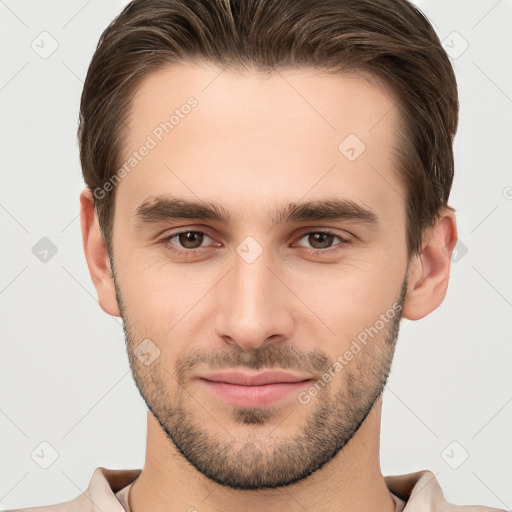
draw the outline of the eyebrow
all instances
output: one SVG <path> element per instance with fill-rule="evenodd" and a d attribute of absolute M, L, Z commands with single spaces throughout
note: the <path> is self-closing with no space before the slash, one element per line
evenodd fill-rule
<path fill-rule="evenodd" d="M 377 214 L 372 210 L 349 199 L 327 198 L 328 199 L 296 203 L 290 203 L 284 207 L 278 208 L 271 212 L 270 218 L 272 223 L 293 223 L 332 220 L 344 220 L 362 223 L 372 226 L 376 226 L 380 223 Z M 151 196 L 145 199 L 137 208 L 134 215 L 139 224 L 148 224 L 183 219 L 206 220 L 229 224 L 233 221 L 232 215 L 221 205 L 214 202 L 189 200 L 172 196 L 167 195 L 163 196 Z"/>

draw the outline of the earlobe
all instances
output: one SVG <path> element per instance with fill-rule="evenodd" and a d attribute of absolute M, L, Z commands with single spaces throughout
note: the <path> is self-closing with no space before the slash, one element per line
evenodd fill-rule
<path fill-rule="evenodd" d="M 99 225 L 98 218 L 94 206 L 94 200 L 90 189 L 86 188 L 82 192 L 80 196 L 81 214 L 81 227 L 84 252 L 91 277 L 97 292 L 98 301 L 103 311 L 113 316 L 121 317 L 116 297 L 113 277 L 105 241 Z"/>
<path fill-rule="evenodd" d="M 457 239 L 457 232 L 455 214 L 451 209 L 444 208 L 438 221 L 435 226 L 426 232 L 424 244 L 421 253 L 412 259 L 409 269 L 409 284 L 406 298 L 402 312 L 403 317 L 412 320 L 417 320 L 426 316 L 439 307 L 445 297 L 448 285 L 450 270 L 451 258 Z"/>

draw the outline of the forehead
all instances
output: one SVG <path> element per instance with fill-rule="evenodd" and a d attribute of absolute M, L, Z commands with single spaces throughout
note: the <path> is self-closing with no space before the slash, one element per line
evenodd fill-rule
<path fill-rule="evenodd" d="M 118 187 L 117 194 L 130 199 L 132 210 L 149 196 L 168 192 L 191 198 L 223 200 L 229 210 L 229 205 L 274 203 L 284 196 L 294 201 L 308 194 L 308 200 L 339 192 L 345 197 L 372 205 L 385 201 L 390 205 L 403 202 L 405 193 L 395 171 L 394 137 L 399 119 L 394 96 L 378 79 L 369 80 L 354 74 L 330 74 L 309 68 L 284 70 L 267 73 L 222 69 L 212 65 L 181 64 L 167 67 L 148 76 L 142 81 L 133 98 L 128 118 L 128 132 L 121 161 L 125 163 L 144 146 L 150 147 L 143 158 L 139 157 Z"/>
<path fill-rule="evenodd" d="M 145 77 L 138 86 L 131 103 L 129 119 L 130 134 L 135 136 L 140 132 L 149 133 L 155 128 L 154 121 L 168 121 L 174 112 L 183 108 L 192 97 L 196 100 L 200 108 L 194 109 L 194 118 L 202 122 L 201 131 L 195 122 L 193 130 L 206 136 L 212 131 L 219 136 L 237 126 L 239 135 L 249 135 L 256 130 L 282 128 L 289 132 L 305 130 L 322 132 L 322 136 L 329 134 L 336 140 L 349 130 L 366 140 L 382 120 L 385 128 L 376 132 L 386 132 L 397 123 L 396 99 L 390 87 L 377 77 L 366 73 L 328 73 L 310 68 L 281 70 L 266 73 L 246 70 L 241 71 L 230 68 L 220 68 L 211 64 L 191 64 L 180 63 L 159 70 Z M 182 124 L 179 131 L 186 133 L 187 127 L 179 121 L 173 125 Z M 293 126 L 296 121 L 302 121 L 301 126 Z"/>

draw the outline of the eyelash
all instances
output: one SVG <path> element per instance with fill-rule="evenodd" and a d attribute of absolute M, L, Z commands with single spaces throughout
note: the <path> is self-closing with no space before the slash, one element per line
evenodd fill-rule
<path fill-rule="evenodd" d="M 310 254 L 316 255 L 321 254 L 330 254 L 342 250 L 342 247 L 350 244 L 351 240 L 342 237 L 338 234 L 327 230 L 318 230 L 316 231 L 306 231 L 300 234 L 297 240 L 300 240 L 307 235 L 314 234 L 318 234 L 331 235 L 338 239 L 339 243 L 332 247 L 325 249 L 314 249 L 301 246 L 304 249 Z M 198 253 L 202 249 L 209 249 L 201 247 L 193 249 L 184 249 L 176 248 L 171 242 L 172 239 L 182 234 L 191 233 L 203 234 L 211 238 L 206 232 L 197 230 L 190 229 L 169 234 L 161 240 L 161 241 L 169 251 L 176 255 L 188 257 Z"/>

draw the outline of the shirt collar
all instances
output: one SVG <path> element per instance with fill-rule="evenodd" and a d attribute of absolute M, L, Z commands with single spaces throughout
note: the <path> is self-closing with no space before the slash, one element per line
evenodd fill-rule
<path fill-rule="evenodd" d="M 384 477 L 385 483 L 390 491 L 406 502 L 404 512 L 432 512 L 441 510 L 441 506 L 447 503 L 441 488 L 433 472 L 428 470 L 423 470 L 417 472 L 400 475 L 392 475 Z"/>
<path fill-rule="evenodd" d="M 439 512 L 441 506 L 446 503 L 443 492 L 433 473 L 429 469 L 408 474 L 384 476 L 385 483 L 390 491 L 406 503 L 403 512 Z M 121 512 L 125 510 L 114 494 L 132 483 L 139 475 L 142 469 L 110 469 L 99 466 L 94 472 L 85 495 L 89 502 L 88 511 L 93 512 Z"/>

